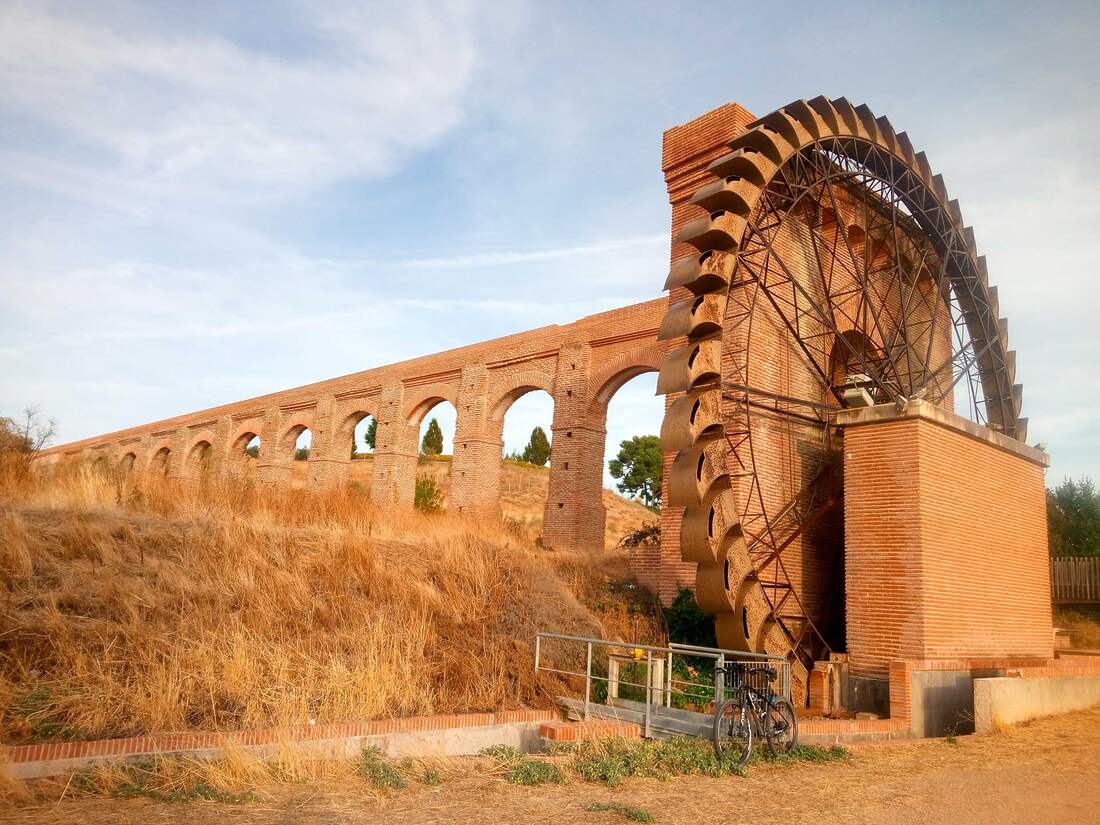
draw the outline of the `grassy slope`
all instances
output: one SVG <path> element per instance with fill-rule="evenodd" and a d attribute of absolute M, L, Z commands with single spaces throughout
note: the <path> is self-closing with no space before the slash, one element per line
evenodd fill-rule
<path fill-rule="evenodd" d="M 504 461 L 501 482 L 501 505 L 504 517 L 535 531 L 541 531 L 548 486 L 549 469 Z M 627 499 L 605 488 L 602 494 L 607 513 L 605 543 L 608 548 L 614 547 L 623 534 L 648 522 L 656 521 L 658 516 L 636 501 Z M 421 459 L 418 474 L 434 478 L 443 494 L 445 503 L 449 497 L 451 462 L 445 457 L 431 459 Z M 348 478 L 368 487 L 373 466 L 373 456 L 366 456 L 351 462 Z M 297 462 L 294 467 L 294 480 L 300 486 L 304 486 L 306 477 L 306 462 Z"/>
<path fill-rule="evenodd" d="M 81 470 L 51 483 L 0 481 L 0 736 L 6 742 L 112 736 L 181 729 L 220 729 L 437 712 L 456 712 L 544 703 L 531 678 L 531 637 L 538 629 L 629 638 L 638 632 L 652 639 L 660 631 L 651 609 L 640 620 L 615 583 L 626 577 L 626 556 L 619 551 L 592 556 L 540 551 L 527 530 L 442 517 L 405 517 L 393 522 L 356 494 L 263 493 L 244 483 L 188 491 L 166 483 L 121 484 Z"/>

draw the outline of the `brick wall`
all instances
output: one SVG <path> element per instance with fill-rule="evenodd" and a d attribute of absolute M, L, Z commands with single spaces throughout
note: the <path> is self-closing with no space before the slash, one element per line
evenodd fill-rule
<path fill-rule="evenodd" d="M 842 412 L 844 434 L 845 523 L 848 650 L 852 675 L 886 679 L 890 660 L 953 658 L 1049 658 L 1053 655 L 1044 476 L 1045 455 L 928 404 L 914 402 L 900 415 L 892 407 Z"/>
<path fill-rule="evenodd" d="M 728 142 L 744 130 L 756 117 L 737 103 L 731 103 L 719 107 L 684 124 L 669 128 L 663 135 L 662 166 L 671 207 L 671 234 L 670 263 L 693 253 L 693 248 L 686 244 L 676 242 L 675 237 L 685 223 L 706 214 L 705 210 L 688 202 L 698 188 L 714 178 L 705 170 L 709 164 L 728 152 Z M 658 591 L 663 602 L 669 605 L 683 587 L 694 589 L 696 564 L 681 560 L 679 536 L 682 508 L 663 507 L 661 519 L 662 538 L 660 555 L 654 554 L 649 563 L 659 569 L 648 574 L 659 582 Z M 669 303 L 686 297 L 686 290 L 680 289 L 669 294 Z M 665 478 L 674 457 L 674 452 L 665 455 Z M 679 395 L 666 395 L 666 410 Z M 667 489 L 663 489 L 664 497 L 667 501 Z M 669 342 L 675 345 L 683 342 Z"/>
<path fill-rule="evenodd" d="M 188 483 L 202 473 L 238 473 L 244 470 L 244 448 L 254 434 L 261 438 L 260 452 L 252 471 L 259 483 L 275 486 L 295 486 L 294 441 L 305 428 L 312 433 L 312 449 L 305 469 L 308 488 L 331 488 L 347 482 L 353 428 L 368 414 L 378 422 L 370 488 L 376 502 L 396 506 L 412 506 L 417 468 L 420 423 L 436 403 L 453 403 L 457 412 L 449 507 L 470 514 L 499 517 L 503 418 L 511 404 L 526 392 L 544 390 L 554 398 L 553 451 L 544 519 L 544 539 L 549 546 L 603 547 L 607 512 L 602 493 L 607 404 L 622 383 L 643 372 L 657 370 L 666 347 L 655 338 L 666 304 L 661 298 L 546 327 L 168 419 L 53 448 L 41 456 L 44 466 L 71 459 L 86 460 L 123 472 L 158 472 Z"/>

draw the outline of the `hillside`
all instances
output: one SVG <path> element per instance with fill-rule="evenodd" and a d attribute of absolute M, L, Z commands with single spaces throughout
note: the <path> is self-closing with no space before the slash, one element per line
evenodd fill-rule
<path fill-rule="evenodd" d="M 0 466 L 0 624 L 0 740 L 10 742 L 118 736 L 157 731 L 216 729 L 545 705 L 549 697 L 535 689 L 531 668 L 533 634 L 539 629 L 649 641 L 663 633 L 651 600 L 619 585 L 629 576 L 623 551 L 582 554 L 538 549 L 531 531 L 442 515 L 404 514 L 395 521 L 353 490 L 327 494 L 292 491 L 276 493 L 230 482 L 185 489 L 162 479 L 131 482 L 98 475 L 85 466 L 53 479 L 5 477 Z"/>
<path fill-rule="evenodd" d="M 501 504 L 504 517 L 537 532 L 541 531 L 548 488 L 549 468 L 541 468 L 504 461 L 501 482 Z M 601 491 L 607 512 L 605 547 L 613 548 L 625 532 L 657 520 L 657 516 L 638 502 L 627 499 L 610 490 Z M 445 505 L 449 495 L 451 463 L 448 456 L 431 459 L 421 457 L 418 470 L 419 475 L 433 478 L 443 494 Z M 349 480 L 358 482 L 368 488 L 373 468 L 373 456 L 368 455 L 355 459 L 349 466 Z M 294 479 L 299 487 L 304 487 L 307 470 L 306 462 L 294 462 Z"/>

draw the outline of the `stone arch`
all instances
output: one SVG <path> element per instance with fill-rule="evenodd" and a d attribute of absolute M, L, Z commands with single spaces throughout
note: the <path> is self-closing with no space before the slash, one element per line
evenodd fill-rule
<path fill-rule="evenodd" d="M 594 389 L 587 409 L 590 414 L 604 414 L 611 399 L 624 384 L 639 375 L 650 372 L 658 372 L 666 349 L 658 343 L 623 353 L 610 360 L 593 377 L 591 385 Z"/>
<path fill-rule="evenodd" d="M 124 476 L 131 474 L 135 467 L 137 460 L 137 454 L 132 450 L 126 452 L 119 460 L 118 466 L 120 473 Z"/>
<path fill-rule="evenodd" d="M 514 402 L 524 395 L 532 391 L 543 390 L 553 397 L 554 391 L 554 379 L 550 374 L 540 371 L 530 370 L 514 374 L 494 388 L 493 401 L 488 408 L 489 412 L 488 418 L 495 422 L 502 422 L 507 411 Z"/>
<path fill-rule="evenodd" d="M 235 457 L 239 454 L 243 454 L 244 450 L 253 438 L 261 437 L 261 444 L 260 449 L 263 450 L 261 431 L 261 425 L 255 421 L 250 421 L 238 426 L 231 437 L 228 439 L 227 448 L 231 454 Z"/>
<path fill-rule="evenodd" d="M 170 439 L 162 439 L 154 444 L 150 449 L 147 466 L 147 470 L 150 474 L 165 476 L 167 475 L 172 455 L 172 445 Z"/>
<path fill-rule="evenodd" d="M 297 439 L 307 429 L 312 430 L 312 414 L 299 414 L 291 417 L 281 425 L 281 433 L 273 446 L 275 458 L 284 458 L 288 453 L 292 459 Z"/>
<path fill-rule="evenodd" d="M 187 447 L 183 453 L 184 461 L 183 476 L 192 479 L 198 479 L 211 469 L 211 465 L 214 459 L 214 447 L 216 440 L 215 435 L 208 430 L 202 430 L 192 435 Z"/>
<path fill-rule="evenodd" d="M 378 416 L 366 409 L 365 405 L 360 405 L 345 413 L 341 418 L 335 433 L 335 443 L 342 446 L 336 451 L 339 456 L 339 449 L 343 449 L 343 445 L 350 441 L 357 426 L 365 419 L 374 415 L 376 421 Z"/>
<path fill-rule="evenodd" d="M 412 389 L 405 403 L 404 410 L 404 420 L 411 425 L 419 426 L 424 417 L 431 408 L 442 401 L 449 401 L 457 411 L 458 405 L 456 388 L 448 384 L 440 383 L 435 383 Z"/>

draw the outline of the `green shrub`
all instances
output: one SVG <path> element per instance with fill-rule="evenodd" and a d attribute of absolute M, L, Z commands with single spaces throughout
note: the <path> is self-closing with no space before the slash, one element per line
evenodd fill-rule
<path fill-rule="evenodd" d="M 707 647 L 717 647 L 713 617 L 701 611 L 691 590 L 682 588 L 672 605 L 663 612 L 670 641 Z"/>
<path fill-rule="evenodd" d="M 393 763 L 383 758 L 380 750 L 376 747 L 368 747 L 363 749 L 360 760 L 360 772 L 373 786 L 379 789 L 403 789 L 408 785 L 402 774 Z"/>
<path fill-rule="evenodd" d="M 556 752 L 573 754 L 568 766 L 585 780 L 616 787 L 628 776 L 664 780 L 683 775 L 703 775 L 715 777 L 743 773 L 732 754 L 719 763 L 710 740 L 696 737 L 675 737 L 665 740 L 629 740 L 618 738 L 586 741 L 563 746 Z M 766 748 L 756 748 L 750 762 L 769 761 L 781 762 L 796 761 L 826 762 L 848 759 L 849 752 L 839 745 L 829 748 L 799 745 L 786 755 L 772 757 Z"/>
<path fill-rule="evenodd" d="M 646 810 L 619 803 L 591 803 L 584 809 L 590 812 L 611 812 L 619 814 L 628 820 L 635 822 L 648 823 L 656 822 L 653 815 Z"/>
<path fill-rule="evenodd" d="M 495 745 L 480 751 L 481 755 L 489 758 L 498 766 L 506 769 L 504 777 L 507 782 L 520 785 L 561 784 L 566 782 L 566 777 L 560 767 L 544 760 L 529 758 L 512 746 L 504 745 Z"/>
<path fill-rule="evenodd" d="M 415 508 L 423 512 L 430 513 L 441 511 L 443 504 L 443 495 L 432 478 L 426 477 L 418 477 L 416 483 L 414 501 Z"/>
<path fill-rule="evenodd" d="M 505 780 L 510 783 L 522 785 L 561 784 L 566 783 L 566 777 L 560 767 L 544 760 L 524 758 L 511 766 L 505 774 Z"/>

